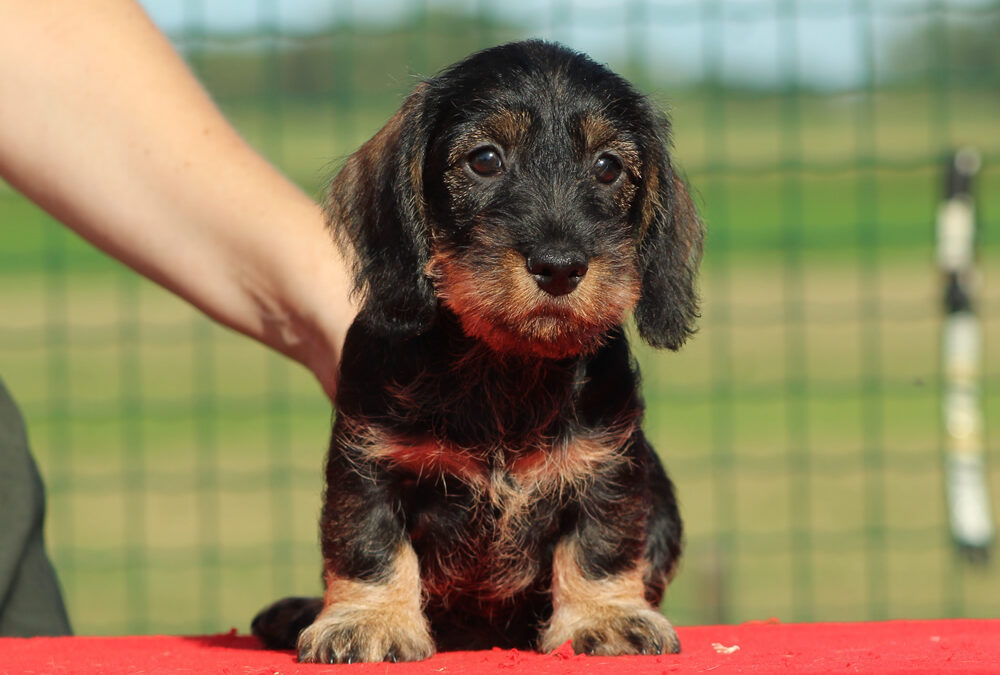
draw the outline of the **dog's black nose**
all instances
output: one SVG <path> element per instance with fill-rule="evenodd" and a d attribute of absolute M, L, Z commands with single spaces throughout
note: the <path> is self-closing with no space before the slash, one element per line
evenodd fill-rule
<path fill-rule="evenodd" d="M 558 248 L 544 248 L 535 251 L 527 257 L 527 269 L 541 289 L 553 296 L 559 296 L 567 294 L 574 290 L 588 271 L 588 262 L 581 253 Z"/>

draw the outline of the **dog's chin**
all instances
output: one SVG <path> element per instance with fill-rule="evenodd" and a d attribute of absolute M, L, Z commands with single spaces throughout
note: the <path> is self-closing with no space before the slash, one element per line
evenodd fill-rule
<path fill-rule="evenodd" d="M 520 322 L 515 326 L 484 320 L 480 317 L 464 317 L 460 315 L 459 320 L 466 335 L 480 341 L 498 354 L 533 359 L 557 360 L 585 356 L 598 350 L 605 341 L 608 331 L 614 324 L 603 327 L 593 326 L 582 328 L 563 317 L 551 315 L 539 315 Z"/>

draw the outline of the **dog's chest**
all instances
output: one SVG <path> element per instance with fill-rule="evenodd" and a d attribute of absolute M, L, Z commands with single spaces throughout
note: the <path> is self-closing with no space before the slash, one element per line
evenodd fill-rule
<path fill-rule="evenodd" d="M 477 601 L 505 600 L 541 584 L 550 567 L 552 547 L 574 510 L 587 500 L 588 492 L 628 461 L 629 442 L 638 423 L 638 407 L 625 344 L 617 339 L 593 358 L 575 361 L 511 364 L 476 346 L 467 351 L 438 348 L 449 341 L 425 337 L 403 350 L 388 351 L 387 361 L 372 368 L 349 368 L 342 383 L 342 404 L 335 431 L 335 444 L 363 468 L 370 463 L 380 468 L 371 475 L 382 475 L 399 486 L 400 505 L 408 532 L 419 557 L 425 588 L 431 598 L 469 597 Z"/>
<path fill-rule="evenodd" d="M 469 596 L 484 600 L 501 600 L 529 590 L 543 578 L 550 565 L 551 548 L 566 524 L 566 515 L 587 499 L 587 491 L 624 460 L 624 441 L 620 434 L 591 434 L 517 453 L 494 450 L 492 456 L 477 457 L 430 442 L 420 451 L 400 448 L 388 459 L 407 483 L 403 506 L 412 542 L 420 556 L 426 590 L 434 597 Z"/>
<path fill-rule="evenodd" d="M 356 441 L 367 459 L 400 476 L 406 476 L 423 486 L 436 486 L 441 498 L 446 500 L 449 496 L 466 496 L 499 512 L 519 510 L 522 503 L 556 499 L 562 502 L 579 498 L 581 493 L 604 473 L 611 472 L 626 459 L 627 444 L 635 428 L 634 422 L 617 427 L 580 431 L 551 439 L 541 437 L 528 447 L 510 447 L 499 443 L 470 448 L 430 435 L 416 438 L 374 426 L 368 427 Z"/>
<path fill-rule="evenodd" d="M 506 470 L 498 468 L 477 474 L 473 483 L 443 475 L 423 480 L 406 505 L 409 535 L 421 561 L 421 574 L 427 594 L 447 603 L 458 597 L 489 601 L 513 597 L 536 584 L 544 568 L 546 550 L 557 535 L 562 514 L 566 505 L 549 483 L 530 483 Z"/>

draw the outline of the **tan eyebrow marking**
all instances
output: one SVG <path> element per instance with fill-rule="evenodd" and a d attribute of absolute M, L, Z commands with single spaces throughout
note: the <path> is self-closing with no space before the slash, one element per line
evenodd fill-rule
<path fill-rule="evenodd" d="M 452 148 L 448 158 L 450 165 L 458 162 L 475 147 L 484 144 L 496 144 L 500 146 L 501 150 L 508 151 L 524 143 L 530 130 L 531 116 L 527 111 L 520 109 L 513 109 L 504 107 L 497 110 L 490 114 L 471 131 L 464 135 Z"/>
<path fill-rule="evenodd" d="M 623 161 L 625 169 L 637 180 L 642 180 L 640 149 L 631 141 L 622 137 L 613 121 L 598 113 L 585 113 L 578 119 L 578 128 L 583 144 L 583 153 L 588 156 L 595 154 L 602 149 L 613 152 L 620 156 Z"/>

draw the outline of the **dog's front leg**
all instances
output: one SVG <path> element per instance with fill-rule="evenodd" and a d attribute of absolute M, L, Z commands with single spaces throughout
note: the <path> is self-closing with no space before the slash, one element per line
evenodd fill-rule
<path fill-rule="evenodd" d="M 635 567 L 616 574 L 598 575 L 587 572 L 587 564 L 581 561 L 586 557 L 577 538 L 571 535 L 559 542 L 554 553 L 552 592 L 554 612 L 548 626 L 542 635 L 541 649 L 550 652 L 570 640 L 575 652 L 598 655 L 677 653 L 680 647 L 675 631 L 667 619 L 644 599 L 643 563 L 638 561 Z"/>
<path fill-rule="evenodd" d="M 650 535 L 664 537 L 666 529 L 679 538 L 680 527 L 676 509 L 657 509 L 649 491 L 651 487 L 671 488 L 660 470 L 663 486 L 643 473 L 642 468 L 633 466 L 601 481 L 584 498 L 575 527 L 557 543 L 554 551 L 551 587 L 553 614 L 541 637 L 540 648 L 550 652 L 570 640 L 576 653 L 608 655 L 678 653 L 681 645 L 672 626 L 653 603 L 658 602 L 674 562 L 669 555 L 652 552 Z M 672 527 L 666 527 L 665 519 L 673 519 Z"/>
<path fill-rule="evenodd" d="M 421 606 L 422 596 L 418 559 L 407 536 L 393 496 L 390 476 L 373 464 L 359 465 L 357 461 L 349 461 L 335 448 L 331 451 L 327 469 L 327 492 L 321 531 L 326 589 L 323 609 L 313 623 L 300 634 L 298 641 L 299 660 L 306 662 L 337 663 L 420 660 L 434 654 L 434 644 Z"/>

